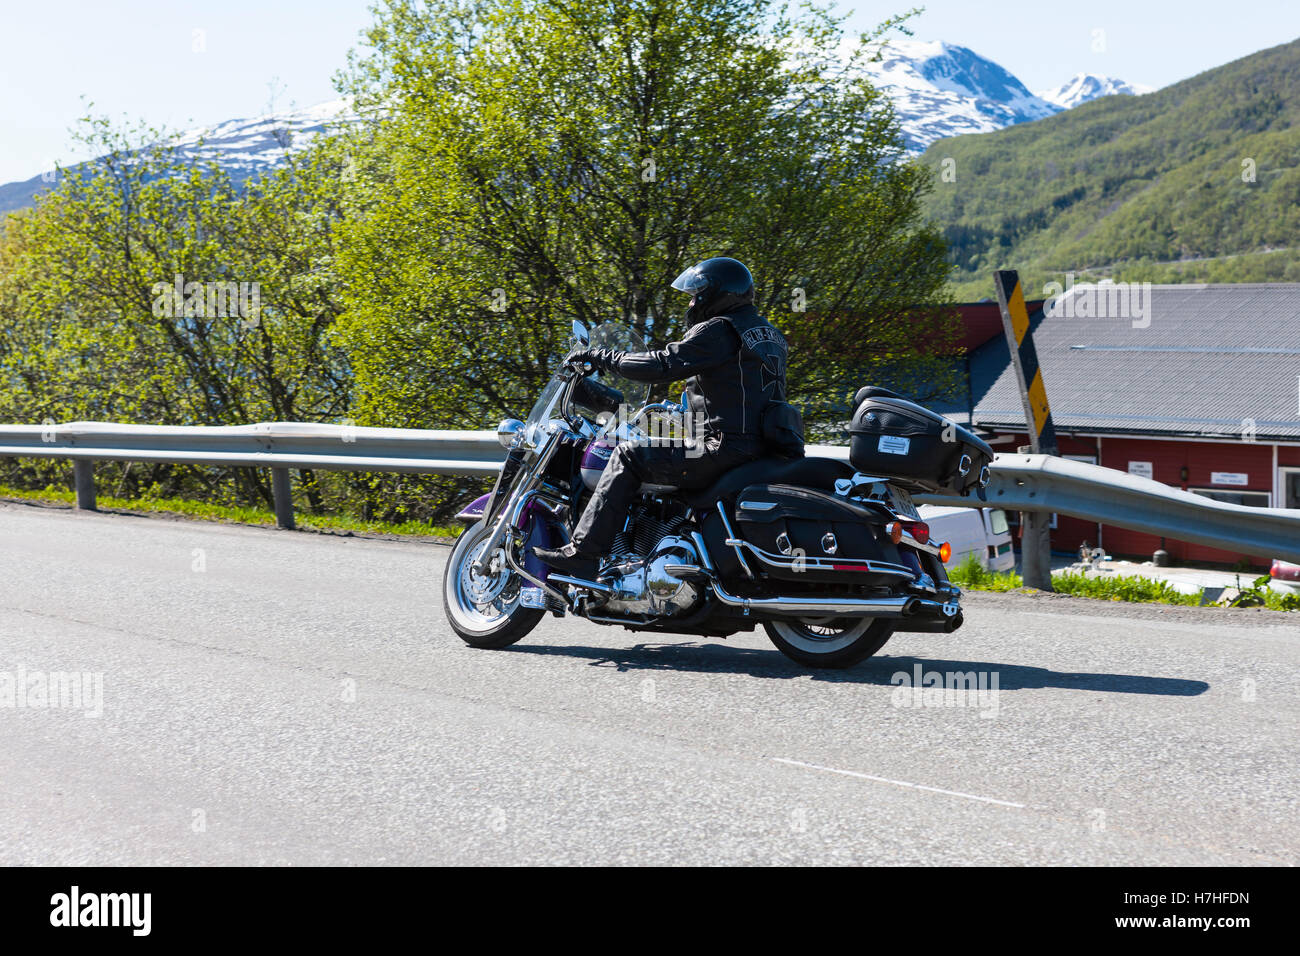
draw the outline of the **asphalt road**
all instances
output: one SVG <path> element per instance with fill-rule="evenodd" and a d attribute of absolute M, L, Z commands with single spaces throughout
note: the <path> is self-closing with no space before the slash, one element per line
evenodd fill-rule
<path fill-rule="evenodd" d="M 444 623 L 438 584 L 449 549 L 441 544 L 327 536 L 0 504 L 0 864 L 700 863 L 923 864 L 1292 864 L 1300 862 L 1300 628 L 1281 619 L 971 594 L 965 627 L 955 635 L 897 635 L 880 655 L 846 672 L 808 672 L 785 660 L 760 632 L 723 641 L 653 637 L 551 617 L 510 651 L 469 650 Z M 983 674 L 987 691 L 918 700 L 890 680 L 919 672 Z M 42 705 L 38 689 L 51 673 L 88 673 L 82 707 Z"/>

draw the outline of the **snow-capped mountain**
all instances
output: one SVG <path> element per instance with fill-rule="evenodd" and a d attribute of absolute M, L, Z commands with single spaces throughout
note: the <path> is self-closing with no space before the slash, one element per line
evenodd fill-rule
<path fill-rule="evenodd" d="M 1064 109 L 1069 109 L 1088 101 L 1109 95 L 1142 95 L 1153 91 L 1152 87 L 1139 84 L 1131 84 L 1121 80 L 1089 73 L 1079 73 L 1066 83 L 1052 90 L 1040 91 L 1037 95 L 1040 99 Z"/>
<path fill-rule="evenodd" d="M 936 140 L 950 136 L 991 131 L 1013 124 L 1040 119 L 1063 109 L 1034 95 L 1009 71 L 964 47 L 940 41 L 890 40 L 881 50 L 881 59 L 864 67 L 874 84 L 891 96 L 909 151 L 920 152 Z"/>
<path fill-rule="evenodd" d="M 174 143 L 183 159 L 215 159 L 238 182 L 281 164 L 291 155 L 305 148 L 313 138 L 340 124 L 355 122 L 358 117 L 351 111 L 349 99 L 340 99 L 305 108 L 276 111 L 251 118 L 229 120 L 211 127 L 199 127 L 180 134 Z M 57 185 L 58 173 L 48 171 L 30 179 L 0 186 L 0 214 L 32 205 L 35 197 Z"/>
<path fill-rule="evenodd" d="M 882 49 L 881 58 L 862 67 L 872 81 L 892 99 L 909 153 L 919 153 L 936 140 L 956 135 L 985 132 L 1042 118 L 1104 95 L 1149 93 L 1149 88 L 1090 74 L 1080 74 L 1057 89 L 1034 95 L 1008 70 L 967 48 L 942 41 L 920 41 L 906 38 L 890 40 Z M 334 124 L 355 122 L 348 100 L 337 100 L 302 109 L 284 110 L 189 131 L 177 141 L 185 155 L 215 158 L 240 181 L 279 164 Z M 35 196 L 55 186 L 56 178 L 51 172 L 0 186 L 0 214 L 32 205 Z"/>
<path fill-rule="evenodd" d="M 208 155 L 215 157 L 234 179 L 241 180 L 282 163 L 286 156 L 304 149 L 314 138 L 333 126 L 357 121 L 349 99 L 340 99 L 301 109 L 283 110 L 252 118 L 230 120 L 209 128 L 199 128 L 183 133 L 175 143 L 184 155 L 197 157 Z"/>

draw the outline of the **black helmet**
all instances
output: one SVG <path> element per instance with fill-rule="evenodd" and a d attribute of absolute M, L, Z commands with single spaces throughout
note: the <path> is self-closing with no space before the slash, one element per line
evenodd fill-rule
<path fill-rule="evenodd" d="M 724 257 L 713 257 L 687 269 L 673 281 L 672 288 L 692 295 L 694 300 L 686 315 L 689 326 L 705 319 L 725 313 L 738 306 L 752 303 L 754 296 L 753 278 L 747 267 L 736 259 Z"/>

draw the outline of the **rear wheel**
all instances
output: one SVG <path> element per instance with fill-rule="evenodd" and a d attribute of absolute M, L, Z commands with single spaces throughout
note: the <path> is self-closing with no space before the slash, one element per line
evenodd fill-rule
<path fill-rule="evenodd" d="M 499 547 L 489 558 L 486 573 L 476 572 L 473 567 L 489 537 L 491 528 L 485 519 L 464 530 L 454 547 L 444 571 L 443 594 L 446 613 L 451 626 L 466 643 L 476 648 L 495 649 L 505 647 L 519 640 L 535 627 L 544 614 L 544 610 L 520 606 L 520 576 L 509 567 Z"/>
<path fill-rule="evenodd" d="M 764 627 L 775 646 L 790 658 L 804 665 L 817 668 L 847 668 L 876 653 L 887 642 L 894 632 L 895 623 L 891 620 L 879 618 L 850 618 L 810 617 L 805 618 L 764 622 Z"/>

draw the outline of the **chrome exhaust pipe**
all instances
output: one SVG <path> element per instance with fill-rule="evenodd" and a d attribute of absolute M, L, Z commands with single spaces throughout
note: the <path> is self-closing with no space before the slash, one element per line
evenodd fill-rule
<path fill-rule="evenodd" d="M 940 619 L 950 618 L 960 613 L 960 607 L 956 600 L 945 602 L 927 599 L 918 599 L 912 613 L 920 617 L 932 617 Z"/>
<path fill-rule="evenodd" d="M 896 631 L 949 634 L 961 627 L 964 621 L 959 604 L 955 599 L 946 602 L 928 599 L 918 599 L 911 615 L 896 627 Z"/>
<path fill-rule="evenodd" d="M 868 617 L 901 618 L 910 615 L 919 599 L 913 596 L 906 596 L 866 599 L 799 597 L 789 596 L 762 598 L 752 598 L 733 595 L 726 591 L 715 577 L 711 588 L 720 602 L 728 606 L 741 608 L 747 612 L 758 611 L 776 615 L 801 617 L 810 615 L 844 617 Z"/>
<path fill-rule="evenodd" d="M 964 622 L 963 615 L 959 612 L 952 617 L 936 618 L 914 616 L 902 621 L 894 629 L 899 632 L 912 632 L 950 634 L 960 628 Z"/>
<path fill-rule="evenodd" d="M 704 571 L 711 580 L 710 587 L 715 597 L 724 605 L 741 608 L 746 612 L 759 611 L 774 615 L 801 617 L 813 615 L 821 616 L 902 618 L 911 615 L 922 601 L 917 596 L 909 595 L 867 599 L 847 598 L 822 598 L 803 596 L 788 596 L 765 598 L 751 598 L 734 595 L 726 590 L 709 556 L 707 547 L 700 532 L 693 532 L 691 536 L 700 556 Z M 674 565 L 673 570 L 695 570 L 684 566 Z"/>

